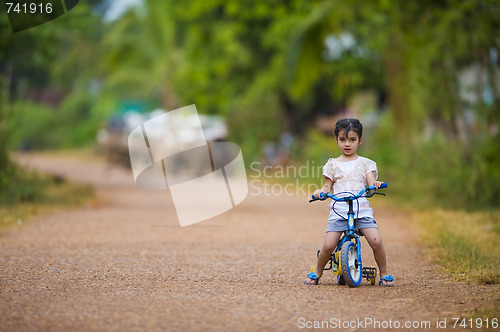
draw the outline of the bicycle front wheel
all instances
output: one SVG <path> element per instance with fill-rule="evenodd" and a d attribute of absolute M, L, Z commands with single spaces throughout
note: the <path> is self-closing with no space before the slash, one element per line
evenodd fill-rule
<path fill-rule="evenodd" d="M 362 278 L 362 269 L 361 262 L 358 262 L 357 257 L 357 247 L 355 243 L 349 241 L 344 243 L 342 247 L 341 253 L 342 259 L 341 257 L 342 274 L 345 281 L 350 287 L 357 287 L 360 285 Z"/>

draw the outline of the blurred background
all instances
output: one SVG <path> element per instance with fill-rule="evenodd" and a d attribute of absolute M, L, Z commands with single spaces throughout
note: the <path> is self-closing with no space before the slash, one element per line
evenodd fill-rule
<path fill-rule="evenodd" d="M 83 0 L 69 13 L 53 21 L 28 30 L 12 33 L 4 10 L 0 16 L 0 195 L 2 204 L 27 198 L 21 189 L 23 174 L 11 159 L 12 151 L 48 150 L 91 148 L 116 163 L 129 164 L 126 137 L 134 127 L 157 113 L 193 104 L 204 117 L 211 140 L 229 140 L 240 145 L 247 166 L 256 161 L 269 166 L 303 165 L 312 159 L 317 167 L 338 154 L 332 131 L 336 120 L 343 117 L 359 117 L 365 126 L 364 143 L 359 153 L 377 161 L 381 180 L 391 183 L 391 196 L 416 205 L 478 210 L 491 209 L 500 206 L 500 59 L 500 4 L 497 0 L 369 1 L 353 0 L 333 1 L 270 0 L 266 1 L 212 0 L 173 1 L 169 0 Z M 321 185 L 322 178 L 301 179 Z"/>

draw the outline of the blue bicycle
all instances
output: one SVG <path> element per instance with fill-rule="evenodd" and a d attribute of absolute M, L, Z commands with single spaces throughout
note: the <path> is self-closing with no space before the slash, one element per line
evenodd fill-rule
<path fill-rule="evenodd" d="M 332 270 L 337 277 L 338 284 L 343 285 L 347 283 L 350 287 L 359 287 L 363 277 L 367 279 L 371 285 L 375 285 L 375 280 L 377 273 L 377 269 L 373 267 L 363 267 L 361 257 L 361 243 L 359 237 L 363 235 L 354 226 L 355 215 L 352 203 L 362 197 L 369 198 L 376 194 L 386 196 L 382 193 L 374 192 L 377 190 L 375 186 L 367 186 L 356 195 L 348 192 L 336 194 L 346 194 L 342 197 L 338 197 L 330 193 L 321 193 L 319 198 L 314 197 L 308 202 L 312 202 L 329 198 L 337 202 L 346 202 L 348 205 L 348 210 L 347 229 L 341 237 L 336 247 L 329 260 L 329 266 L 323 270 Z M 383 183 L 378 189 L 387 188 L 387 184 Z M 319 256 L 320 249 L 317 253 Z"/>

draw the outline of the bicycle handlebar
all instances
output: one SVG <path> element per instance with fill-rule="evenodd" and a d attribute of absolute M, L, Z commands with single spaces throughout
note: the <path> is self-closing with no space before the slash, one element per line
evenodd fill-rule
<path fill-rule="evenodd" d="M 311 200 L 308 201 L 311 202 L 319 200 L 326 200 L 327 198 L 331 198 L 332 200 L 339 201 L 346 201 L 344 202 L 355 200 L 361 197 L 365 192 L 373 190 L 377 190 L 376 186 L 366 186 L 365 188 L 360 191 L 357 195 L 352 194 L 351 196 L 339 198 L 330 193 L 325 193 L 321 192 L 319 198 L 316 198 L 313 194 Z M 387 183 L 382 183 L 380 187 L 378 189 L 382 189 L 388 187 Z M 364 196 L 366 197 L 370 197 L 374 195 L 376 193 L 373 193 L 369 196 Z M 380 194 L 383 195 L 385 194 Z"/>

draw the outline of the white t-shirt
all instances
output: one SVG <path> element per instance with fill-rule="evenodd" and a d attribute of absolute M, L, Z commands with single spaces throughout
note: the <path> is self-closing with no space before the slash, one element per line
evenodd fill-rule
<path fill-rule="evenodd" d="M 336 159 L 330 158 L 323 168 L 323 176 L 330 179 L 334 182 L 333 187 L 333 194 L 338 197 L 344 197 L 348 195 L 343 193 L 351 193 L 355 195 L 367 185 L 367 174 L 373 172 L 376 180 L 378 176 L 376 163 L 368 158 L 359 157 L 354 161 L 341 162 Z M 359 198 L 357 202 L 353 202 L 354 217 L 357 218 L 369 217 L 373 218 L 373 211 L 366 198 Z M 330 208 L 335 203 L 335 211 L 343 217 L 347 219 L 348 205 L 346 202 L 336 202 L 332 201 Z M 332 210 L 328 219 L 339 219 L 340 217 Z M 358 202 L 359 204 L 359 215 L 358 212 Z"/>

